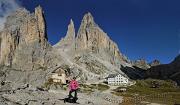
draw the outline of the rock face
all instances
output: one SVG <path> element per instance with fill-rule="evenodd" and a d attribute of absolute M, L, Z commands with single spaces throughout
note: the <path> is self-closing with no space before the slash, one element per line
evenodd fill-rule
<path fill-rule="evenodd" d="M 124 56 L 120 52 L 117 45 L 113 42 L 103 30 L 96 24 L 92 15 L 90 14 L 92 13 L 86 13 L 83 18 L 79 29 L 77 35 L 77 37 L 75 37 L 75 33 L 74 24 L 72 20 L 71 20 L 69 25 L 68 26 L 68 30 L 66 35 L 65 38 L 61 39 L 60 42 L 55 45 L 54 48 L 60 49 L 65 51 L 71 49 L 71 53 L 73 48 L 76 51 L 73 51 L 76 55 L 80 53 L 86 52 L 87 53 L 91 53 L 95 54 L 102 59 L 103 59 L 109 62 L 113 65 L 119 66 L 124 63 L 124 64 L 129 63 L 128 59 Z"/>
<path fill-rule="evenodd" d="M 140 60 L 137 60 L 133 62 L 133 66 L 146 70 L 149 68 L 150 68 L 150 66 L 147 62 L 147 61 L 143 59 L 138 59 Z"/>
<path fill-rule="evenodd" d="M 150 65 L 151 66 L 157 66 L 161 64 L 159 60 L 155 60 L 151 62 Z"/>
<path fill-rule="evenodd" d="M 61 65 L 62 61 L 61 56 L 56 53 L 56 52 L 48 42 L 47 39 L 46 28 L 46 24 L 42 8 L 39 6 L 36 8 L 34 13 L 30 13 L 30 12 L 23 8 L 18 9 L 18 10 L 7 17 L 4 29 L 0 32 L 0 82 L 8 82 L 11 86 L 13 88 L 20 87 L 18 86 L 24 84 L 28 84 L 33 87 L 42 86 L 45 82 L 49 75 L 48 74 L 57 66 Z"/>
<path fill-rule="evenodd" d="M 157 66 L 161 64 L 159 60 L 154 60 L 150 63 L 146 63 L 148 62 L 144 59 L 141 59 L 137 60 L 133 62 L 133 66 L 138 67 L 138 68 L 146 70 L 154 66 Z"/>
<path fill-rule="evenodd" d="M 5 24 L 5 28 L 3 30 L 0 34 L 0 64 L 3 65 L 22 70 L 32 70 L 37 69 L 44 66 L 46 61 L 45 60 L 46 50 L 47 50 L 49 46 L 47 42 L 46 25 L 43 12 L 41 7 L 40 6 L 35 9 L 35 13 L 31 13 L 25 9 L 21 8 L 14 13 L 7 17 L 7 20 Z"/>
<path fill-rule="evenodd" d="M 40 7 L 35 8 L 35 12 L 31 13 L 25 9 L 21 8 L 9 16 L 7 18 L 4 29 L 0 33 L 0 104 L 5 105 L 41 105 L 39 104 L 48 105 L 64 105 L 64 102 L 58 98 L 65 98 L 66 95 L 60 86 L 61 84 L 57 87 L 57 85 L 50 81 L 49 77 L 51 77 L 54 70 L 58 68 L 62 68 L 67 74 L 72 75 L 78 77 L 79 82 L 85 82 L 88 80 L 96 79 L 98 81 L 99 77 L 107 73 L 121 72 L 118 66 L 119 63 L 119 66 L 124 63 L 127 63 L 121 55 L 116 44 L 112 41 L 109 38 L 99 27 L 91 25 L 91 19 L 93 19 L 90 14 L 86 14 L 81 25 L 78 35 L 75 39 L 75 33 L 74 24 L 71 19 L 66 36 L 57 44 L 53 48 L 49 43 L 48 45 L 46 30 L 46 25 L 42 8 Z M 103 101 L 105 105 L 112 105 L 111 101 L 104 102 L 104 98 L 106 94 L 102 94 L 102 97 L 92 96 L 86 95 L 82 93 L 80 96 L 80 104 L 85 105 L 89 104 L 100 105 Z M 47 90 L 53 88 L 55 85 L 54 89 L 56 88 L 61 89 L 61 92 L 57 91 L 53 92 Z M 87 42 L 85 46 L 83 45 L 85 40 L 82 40 L 78 37 L 83 37 L 87 38 Z M 85 33 L 91 32 L 87 34 L 83 34 L 85 29 Z M 105 59 L 101 58 L 105 57 Z M 86 30 L 91 29 L 88 31 Z"/>
<path fill-rule="evenodd" d="M 71 18 L 70 23 L 68 26 L 68 29 L 65 37 L 61 39 L 59 43 L 57 43 L 54 47 L 63 49 L 64 50 L 75 49 L 75 32 L 74 23 L 72 19 Z"/>
<path fill-rule="evenodd" d="M 117 64 L 116 60 L 118 60 L 123 61 L 120 63 L 127 62 L 127 60 L 120 52 L 117 45 L 111 40 L 108 36 L 94 21 L 94 19 L 91 13 L 87 13 L 83 18 L 83 19 L 80 26 L 79 30 L 77 34 L 76 41 L 76 50 L 80 52 L 83 51 L 91 52 L 96 54 L 100 54 L 102 58 L 104 58 L 113 64 Z"/>
<path fill-rule="evenodd" d="M 125 66 L 131 66 L 131 64 L 127 58 L 119 51 L 118 47 L 115 42 L 112 41 L 108 36 L 95 22 L 93 17 L 90 13 L 86 13 L 88 14 L 85 14 L 81 22 L 80 28 L 79 29 L 77 35 L 75 35 L 75 31 L 73 22 L 71 21 L 69 27 L 68 25 L 68 30 L 66 36 L 60 42 L 53 46 L 54 48 L 59 50 L 59 54 L 64 57 L 65 57 L 64 61 L 68 62 L 71 66 L 77 68 L 80 72 L 79 77 L 83 78 L 83 80 L 88 80 L 102 77 L 108 74 L 113 73 L 121 72 L 122 73 L 120 69 L 122 65 Z"/>

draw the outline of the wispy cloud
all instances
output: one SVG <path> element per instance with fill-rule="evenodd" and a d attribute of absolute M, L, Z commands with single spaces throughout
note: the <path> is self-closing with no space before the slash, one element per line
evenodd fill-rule
<path fill-rule="evenodd" d="M 6 21 L 6 17 L 11 13 L 16 10 L 20 7 L 19 1 L 17 0 L 0 0 L 0 31 L 3 29 L 5 21 Z"/>

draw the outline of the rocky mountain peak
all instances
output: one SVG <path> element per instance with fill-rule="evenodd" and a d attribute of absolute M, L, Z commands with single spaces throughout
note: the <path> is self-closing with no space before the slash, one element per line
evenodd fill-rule
<path fill-rule="evenodd" d="M 7 17 L 6 21 L 4 25 L 5 25 L 4 29 L 7 29 L 12 30 L 14 27 L 14 29 L 19 25 L 23 23 L 25 20 L 26 22 L 26 17 L 28 17 L 30 13 L 29 11 L 28 11 L 24 8 L 20 8 L 18 9 Z"/>
<path fill-rule="evenodd" d="M 156 59 L 154 60 L 150 63 L 150 66 L 157 66 L 161 64 L 159 60 Z"/>
<path fill-rule="evenodd" d="M 146 70 L 149 68 L 150 68 L 150 67 L 146 60 L 144 59 L 139 59 L 133 62 L 133 66 Z"/>
<path fill-rule="evenodd" d="M 76 48 L 80 50 L 87 49 L 91 50 L 89 51 L 96 50 L 93 52 L 97 52 L 97 51 L 100 46 L 103 47 L 107 46 L 105 45 L 102 46 L 99 44 L 106 44 L 106 42 L 103 43 L 103 40 L 109 40 L 108 36 L 103 31 L 103 30 L 98 27 L 94 21 L 94 19 L 92 15 L 90 14 L 92 13 L 88 13 L 86 14 L 85 14 L 81 22 L 81 24 L 77 34 L 76 40 L 77 44 L 76 42 Z"/>
<path fill-rule="evenodd" d="M 96 24 L 92 15 L 90 14 L 92 13 L 86 13 L 83 18 L 79 29 L 77 34 L 76 41 L 76 51 L 85 51 L 90 52 L 95 54 L 99 54 L 100 57 L 107 60 L 113 64 L 120 64 L 120 60 L 121 62 L 121 64 L 127 61 L 126 57 L 123 56 L 119 50 L 117 44 L 111 40 L 105 32 Z"/>
<path fill-rule="evenodd" d="M 30 13 L 30 12 L 23 8 L 18 9 L 17 11 L 11 14 L 7 17 L 7 21 L 5 22 L 5 26 L 1 33 L 0 38 L 1 42 L 0 43 L 0 64 L 3 65 L 7 66 L 11 66 L 18 69 L 29 70 L 36 69 L 37 65 L 39 66 L 43 66 L 44 64 L 44 58 L 45 50 L 47 47 L 47 43 L 46 24 L 42 8 L 39 6 L 36 8 L 34 13 Z"/>
<path fill-rule="evenodd" d="M 74 23 L 72 19 L 70 19 L 70 24 L 68 25 L 73 25 L 74 27 Z"/>
<path fill-rule="evenodd" d="M 96 25 L 94 21 L 94 19 L 91 13 L 89 12 L 86 14 L 85 14 L 82 20 L 81 26 L 82 25 L 81 27 L 84 26 L 84 28 L 87 27 L 95 26 Z"/>
<path fill-rule="evenodd" d="M 74 41 L 75 39 L 75 29 L 73 20 L 71 18 L 69 25 L 68 24 L 68 29 L 66 35 L 67 40 Z"/>
<path fill-rule="evenodd" d="M 35 10 L 35 14 L 43 14 L 43 10 L 41 6 L 40 5 L 36 7 Z"/>
<path fill-rule="evenodd" d="M 38 23 L 38 25 L 40 33 L 40 37 L 43 38 L 45 37 L 47 39 L 46 25 L 46 22 L 44 17 L 44 13 L 42 8 L 39 4 L 39 6 L 35 8 L 35 16 Z M 41 40 L 43 40 L 42 38 Z"/>
<path fill-rule="evenodd" d="M 53 46 L 57 48 L 62 48 L 64 51 L 64 49 L 68 49 L 68 50 L 72 48 L 75 48 L 75 29 L 73 20 L 71 19 L 69 24 L 68 27 L 67 31 L 66 36 L 59 41 L 56 45 Z"/>

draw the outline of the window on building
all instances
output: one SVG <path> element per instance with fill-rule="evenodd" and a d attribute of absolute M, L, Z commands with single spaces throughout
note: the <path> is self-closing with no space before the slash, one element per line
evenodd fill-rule
<path fill-rule="evenodd" d="M 58 76 L 62 76 L 62 74 L 60 73 L 58 73 Z"/>

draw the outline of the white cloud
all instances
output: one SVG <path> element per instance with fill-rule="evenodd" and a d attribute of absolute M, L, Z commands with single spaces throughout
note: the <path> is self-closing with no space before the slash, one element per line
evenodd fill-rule
<path fill-rule="evenodd" d="M 0 0 L 0 30 L 2 30 L 4 26 L 5 20 L 6 22 L 6 17 L 11 13 L 16 10 L 20 7 L 19 3 L 18 2 L 20 1 L 14 0 Z"/>

